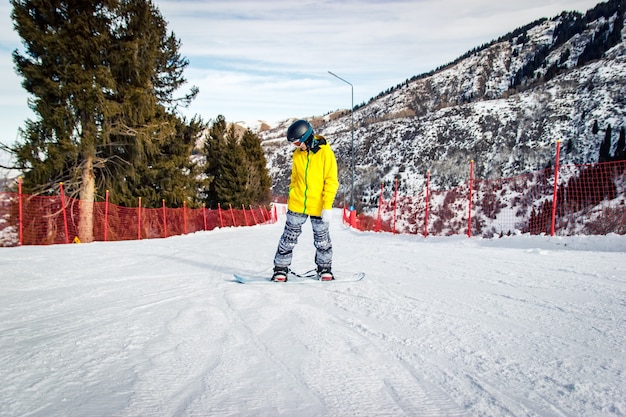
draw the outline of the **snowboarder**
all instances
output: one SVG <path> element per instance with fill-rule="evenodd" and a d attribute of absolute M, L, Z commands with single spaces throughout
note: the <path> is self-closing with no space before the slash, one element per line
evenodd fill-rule
<path fill-rule="evenodd" d="M 302 120 L 296 120 L 287 130 L 287 140 L 297 147 L 294 151 L 292 157 L 292 167 L 285 227 L 282 235 L 279 241 L 274 260 L 274 269 L 272 280 L 282 282 L 286 281 L 292 258 L 293 250 L 302 231 L 302 226 L 310 216 L 314 239 L 314 245 L 316 249 L 315 260 L 319 279 L 325 281 L 333 280 L 332 265 L 332 246 L 329 231 L 329 226 L 333 202 L 338 189 L 337 163 L 334 153 L 323 136 L 314 134 L 312 125 L 308 121 Z"/>

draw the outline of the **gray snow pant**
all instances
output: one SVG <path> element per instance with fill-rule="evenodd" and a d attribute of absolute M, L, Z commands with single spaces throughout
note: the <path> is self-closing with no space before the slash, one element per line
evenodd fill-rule
<path fill-rule="evenodd" d="M 279 242 L 274 261 L 274 265 L 280 267 L 289 267 L 291 263 L 293 254 L 293 250 L 302 231 L 302 226 L 306 221 L 309 216 L 305 214 L 296 213 L 291 211 L 287 211 L 285 228 Z M 329 223 L 323 222 L 321 217 L 310 216 L 314 239 L 314 245 L 316 249 L 315 262 L 318 268 L 331 268 L 332 264 L 332 245 L 329 232 Z"/>

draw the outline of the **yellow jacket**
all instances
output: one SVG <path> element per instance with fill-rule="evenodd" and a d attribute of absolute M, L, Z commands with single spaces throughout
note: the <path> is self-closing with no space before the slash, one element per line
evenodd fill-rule
<path fill-rule="evenodd" d="M 316 139 L 320 140 L 320 145 L 312 150 L 303 151 L 299 148 L 293 152 L 291 179 L 289 190 L 288 209 L 293 212 L 321 217 L 322 210 L 331 209 L 339 186 L 336 159 L 333 151 L 322 136 L 315 135 Z"/>

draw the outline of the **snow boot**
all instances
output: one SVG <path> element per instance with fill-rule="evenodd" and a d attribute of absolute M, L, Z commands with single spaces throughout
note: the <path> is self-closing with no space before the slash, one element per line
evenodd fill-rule
<path fill-rule="evenodd" d="M 285 267 L 275 266 L 271 281 L 278 282 L 287 282 L 288 267 Z"/>
<path fill-rule="evenodd" d="M 317 272 L 317 273 L 319 280 L 324 281 L 329 281 L 334 280 L 334 276 L 330 268 L 326 267 L 318 267 Z"/>

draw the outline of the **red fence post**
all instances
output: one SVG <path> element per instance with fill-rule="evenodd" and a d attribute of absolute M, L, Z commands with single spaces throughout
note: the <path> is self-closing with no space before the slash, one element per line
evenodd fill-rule
<path fill-rule="evenodd" d="M 233 209 L 231 204 L 229 204 L 229 207 L 234 228 L 235 227 L 237 227 L 237 224 L 235 218 Z"/>
<path fill-rule="evenodd" d="M 396 227 L 397 207 L 398 186 L 399 181 L 396 178 L 395 183 L 394 199 L 393 206 L 393 234 L 396 234 Z"/>
<path fill-rule="evenodd" d="M 23 212 L 22 189 L 22 176 L 18 177 L 18 211 L 19 211 L 18 215 L 18 219 L 19 225 L 18 223 L 19 237 L 19 245 L 22 246 L 23 244 Z"/>
<path fill-rule="evenodd" d="M 428 236 L 428 230 L 429 208 L 429 200 L 430 194 L 429 190 L 430 174 L 430 170 L 427 171 L 427 176 L 425 194 L 425 213 L 424 224 L 423 235 L 424 237 Z"/>
<path fill-rule="evenodd" d="M 204 229 L 206 232 L 207 228 L 207 224 L 206 209 L 205 203 L 203 203 L 202 207 L 203 213 Z"/>
<path fill-rule="evenodd" d="M 63 185 L 62 181 L 59 185 L 60 185 L 60 192 L 62 205 L 64 222 L 65 236 L 65 243 L 69 245 L 69 232 L 67 218 L 67 214 L 65 200 Z"/>
<path fill-rule="evenodd" d="M 218 213 L 220 221 L 220 227 L 223 228 L 224 226 L 222 214 L 221 205 L 222 204 L 218 203 Z"/>
<path fill-rule="evenodd" d="M 383 202 L 384 185 L 384 181 L 382 182 L 381 183 L 381 189 L 380 193 L 378 210 L 377 214 L 377 218 L 375 228 L 375 232 L 380 232 L 381 226 L 381 214 Z"/>
<path fill-rule="evenodd" d="M 259 224 L 258 223 L 256 216 L 254 213 L 254 211 L 251 206 L 250 204 L 249 207 L 249 208 L 251 212 L 255 225 Z"/>
<path fill-rule="evenodd" d="M 137 234 L 138 232 L 137 239 L 140 240 L 141 240 L 141 197 L 138 197 L 138 207 L 137 211 L 138 215 L 137 216 L 138 220 L 137 225 Z"/>
<path fill-rule="evenodd" d="M 246 226 L 250 226 L 249 224 L 248 217 L 246 213 L 246 210 L 244 204 L 242 204 L 242 208 L 243 212 L 246 225 Z"/>
<path fill-rule="evenodd" d="M 162 199 L 162 208 L 163 218 L 164 234 L 164 238 L 168 238 L 167 229 L 166 208 L 165 200 L 166 199 Z"/>
<path fill-rule="evenodd" d="M 104 228 L 104 241 L 106 242 L 108 238 L 108 220 L 109 200 L 109 190 L 106 190 L 105 195 L 105 207 Z"/>
<path fill-rule="evenodd" d="M 186 201 L 184 201 L 183 204 L 183 228 L 184 234 L 187 234 L 187 216 Z"/>
<path fill-rule="evenodd" d="M 473 183 L 474 177 L 474 160 L 470 160 L 470 173 L 469 186 L 468 209 L 468 223 L 467 234 L 468 238 L 471 238 L 471 222 L 472 200 Z"/>
<path fill-rule="evenodd" d="M 555 174 L 554 181 L 553 198 L 551 218 L 551 236 L 554 236 L 555 232 L 555 223 L 557 203 L 558 181 L 560 150 L 561 140 L 557 140 L 557 144 L 555 166 Z"/>

